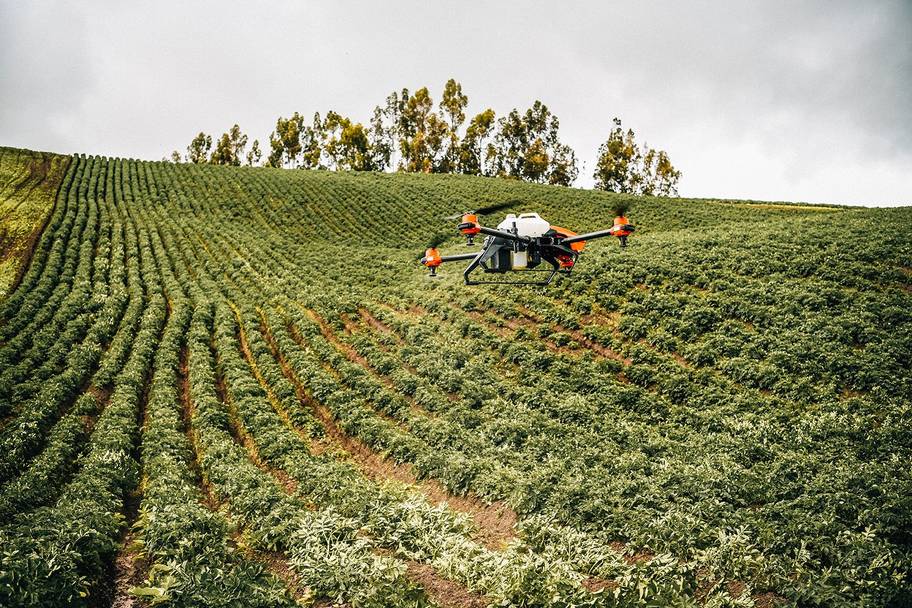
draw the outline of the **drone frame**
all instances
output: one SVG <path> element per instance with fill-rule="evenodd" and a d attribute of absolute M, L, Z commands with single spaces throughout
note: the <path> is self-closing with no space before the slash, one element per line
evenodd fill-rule
<path fill-rule="evenodd" d="M 515 222 L 512 231 L 480 225 L 474 212 L 463 214 L 463 222 L 456 227 L 467 239 L 467 245 L 471 245 L 475 236 L 482 233 L 486 237 L 479 252 L 441 256 L 432 244 L 421 262 L 429 268 L 431 277 L 436 277 L 436 268 L 444 262 L 471 261 L 463 273 L 465 285 L 478 285 L 487 284 L 548 286 L 558 274 L 569 276 L 578 259 L 583 246 L 574 247 L 573 244 L 610 236 L 625 236 L 636 229 L 622 217 L 615 218 L 615 225 L 611 228 L 580 234 L 553 225 L 543 234 L 532 236 L 519 234 Z M 513 280 L 474 280 L 471 274 L 479 268 L 485 273 L 505 274 L 509 272 L 543 272 L 550 274 L 542 281 Z M 512 259 L 506 264 L 499 254 L 505 250 L 533 255 L 531 267 L 523 266 L 514 269 Z M 534 268 L 542 262 L 547 262 L 552 268 Z M 493 259 L 492 266 L 487 265 Z M 625 223 L 617 223 L 619 219 Z M 625 245 L 623 237 L 621 245 Z"/>
<path fill-rule="evenodd" d="M 614 235 L 614 229 L 607 229 L 579 235 L 565 236 L 547 236 L 531 237 L 519 235 L 509 232 L 480 225 L 476 222 L 464 222 L 456 228 L 462 231 L 475 229 L 476 233 L 483 234 L 487 237 L 481 250 L 477 253 L 459 254 L 441 257 L 441 263 L 446 262 L 471 260 L 463 273 L 465 285 L 478 285 L 487 284 L 548 286 L 558 274 L 569 276 L 579 256 L 579 252 L 568 246 L 574 243 Z M 541 260 L 550 264 L 552 269 L 530 269 L 518 270 L 514 272 L 546 272 L 550 274 L 542 281 L 508 280 L 474 280 L 471 274 L 480 267 L 486 273 L 505 274 L 511 270 L 500 271 L 489 267 L 486 262 L 502 249 L 509 246 L 511 242 L 514 250 L 519 243 L 530 249 L 538 249 Z M 573 262 L 568 265 L 562 265 L 552 253 L 554 248 Z"/>

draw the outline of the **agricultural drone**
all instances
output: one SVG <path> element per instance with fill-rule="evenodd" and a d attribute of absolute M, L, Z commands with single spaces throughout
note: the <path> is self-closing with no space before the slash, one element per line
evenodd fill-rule
<path fill-rule="evenodd" d="M 466 285 L 492 284 L 533 285 L 548 286 L 557 274 L 570 275 L 587 241 L 609 236 L 618 237 L 621 247 L 626 247 L 627 237 L 636 229 L 625 216 L 625 208 L 618 209 L 612 228 L 581 234 L 550 224 L 537 213 L 510 214 L 494 228 L 482 226 L 477 217 L 517 204 L 516 200 L 463 213 L 457 228 L 466 238 L 466 246 L 473 246 L 476 235 L 485 235 L 481 250 L 476 253 L 441 255 L 437 248 L 448 236 L 439 236 L 432 240 L 420 262 L 429 269 L 431 278 L 437 276 L 436 270 L 443 262 L 470 261 L 463 274 Z M 474 280 L 471 273 L 479 268 L 485 273 L 504 274 L 510 272 L 543 272 L 550 273 L 542 280 L 536 281 L 518 280 Z M 550 268 L 539 268 L 542 262 L 548 263 Z M 458 215 L 444 219 L 456 220 Z"/>

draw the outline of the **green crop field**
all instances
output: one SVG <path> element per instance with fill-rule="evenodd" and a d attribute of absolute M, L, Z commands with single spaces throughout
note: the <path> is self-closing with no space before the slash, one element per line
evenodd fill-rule
<path fill-rule="evenodd" d="M 637 231 L 625 251 L 610 239 L 589 243 L 573 276 L 546 288 L 464 287 L 459 264 L 445 265 L 436 281 L 416 261 L 430 237 L 453 226 L 440 217 L 504 200 L 579 232 L 608 226 L 620 195 L 476 177 L 237 168 L 42 154 L 4 148 L 0 150 L 0 200 L 5 249 L 12 289 L 0 302 L 0 606 L 708 606 L 908 606 L 912 600 L 912 211 L 729 201 L 628 197 Z M 443 253 L 467 251 L 455 230 Z M 30 203 L 29 215 L 10 216 L 21 200 Z"/>

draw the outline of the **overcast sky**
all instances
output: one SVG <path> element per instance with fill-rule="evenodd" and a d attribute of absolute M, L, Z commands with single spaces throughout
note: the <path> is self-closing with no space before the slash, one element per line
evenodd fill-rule
<path fill-rule="evenodd" d="M 469 115 L 491 106 L 500 116 L 540 98 L 560 118 L 562 136 L 581 159 L 579 186 L 590 187 L 596 151 L 617 115 L 652 147 L 665 149 L 683 174 L 680 195 L 881 205 L 912 204 L 912 2 L 503 2 L 336 1 L 318 2 L 56 2 L 0 0 L 0 145 L 158 160 L 185 145 L 200 129 L 217 136 L 237 121 L 251 139 L 267 140 L 277 116 L 333 109 L 366 122 L 372 109 L 393 90 L 428 86 L 437 101 L 448 78 L 456 77 L 469 97 Z"/>

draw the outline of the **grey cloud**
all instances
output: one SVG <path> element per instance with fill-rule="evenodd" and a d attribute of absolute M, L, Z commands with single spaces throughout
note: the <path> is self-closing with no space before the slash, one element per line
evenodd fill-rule
<path fill-rule="evenodd" d="M 456 77 L 470 96 L 470 112 L 492 106 L 500 115 L 540 98 L 560 116 L 563 134 L 587 166 L 578 185 L 589 186 L 595 153 L 617 114 L 651 144 L 666 149 L 685 174 L 680 191 L 686 195 L 885 204 L 912 203 L 912 120 L 912 6 L 903 2 L 655 2 L 626 5 L 598 2 L 468 2 L 456 3 L 338 1 L 257 5 L 237 2 L 149 3 L 0 2 L 0 144 L 155 159 L 185 145 L 197 130 L 218 134 L 235 122 L 264 142 L 277 116 L 335 109 L 365 120 L 391 90 L 429 85 L 437 97 L 447 77 Z"/>

